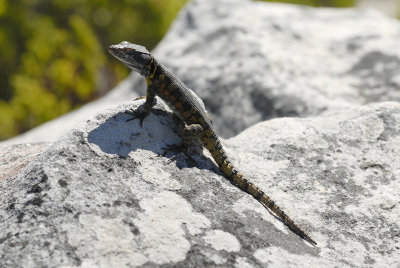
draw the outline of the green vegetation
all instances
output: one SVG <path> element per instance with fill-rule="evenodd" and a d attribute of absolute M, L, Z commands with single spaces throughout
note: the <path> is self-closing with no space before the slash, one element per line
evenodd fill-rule
<path fill-rule="evenodd" d="M 105 49 L 111 44 L 126 40 L 140 43 L 152 49 L 165 33 L 173 19 L 186 0 L 93 0 L 89 1 L 77 0 L 18 0 L 0 0 L 0 139 L 8 138 L 56 117 L 102 95 L 128 74 L 128 70 L 116 61 L 110 59 Z"/>
<path fill-rule="evenodd" d="M 277 1 L 271 0 L 264 0 L 262 1 L 275 2 L 281 2 L 295 4 L 307 5 L 317 7 L 324 7 L 322 6 L 329 7 L 337 7 L 341 8 L 346 7 L 351 7 L 355 5 L 356 0 L 281 0 Z"/>
<path fill-rule="evenodd" d="M 123 0 L 119 1 L 107 0 L 17 0 L 0 0 L 0 139 L 4 139 L 20 133 L 78 107 L 84 103 L 103 95 L 128 73 L 128 69 L 109 57 L 105 49 L 109 45 L 125 40 L 142 44 L 150 49 L 154 47 L 166 32 L 173 19 L 187 0 Z M 321 6 L 345 7 L 353 4 L 355 0 L 283 0 L 283 2 Z"/>

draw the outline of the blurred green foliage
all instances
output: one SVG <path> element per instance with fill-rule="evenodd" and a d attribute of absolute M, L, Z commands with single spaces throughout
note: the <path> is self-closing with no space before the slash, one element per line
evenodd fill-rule
<path fill-rule="evenodd" d="M 173 19 L 187 0 L 68 0 L 0 0 L 0 139 L 4 139 L 20 133 L 71 110 L 102 95 L 128 74 L 128 69 L 109 57 L 105 50 L 109 45 L 125 40 L 142 44 L 151 50 L 166 32 Z M 320 6 L 346 7 L 354 4 L 354 0 L 280 0 L 284 2 Z"/>
<path fill-rule="evenodd" d="M 274 0 L 264 0 L 262 1 L 275 2 L 281 2 L 295 4 L 307 5 L 317 7 L 324 7 L 322 6 L 329 7 L 336 7 L 340 8 L 347 7 L 351 7 L 355 5 L 356 4 L 356 0 L 278 0 L 280 1 Z"/>
<path fill-rule="evenodd" d="M 110 59 L 106 50 L 109 45 L 125 40 L 142 44 L 151 49 L 164 35 L 173 19 L 186 0 L 68 0 L 0 0 L 0 139 L 4 139 L 25 131 L 44 122 L 54 118 L 104 94 L 128 73 L 128 69 L 116 61 Z"/>

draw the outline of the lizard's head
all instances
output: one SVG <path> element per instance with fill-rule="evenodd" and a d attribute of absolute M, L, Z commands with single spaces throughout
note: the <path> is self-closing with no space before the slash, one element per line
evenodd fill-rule
<path fill-rule="evenodd" d="M 147 78 L 150 76 L 152 66 L 153 58 L 151 54 L 145 47 L 138 45 L 125 41 L 115 45 L 111 45 L 108 50 L 112 55 L 118 59 L 128 67 L 133 70 L 143 75 Z"/>

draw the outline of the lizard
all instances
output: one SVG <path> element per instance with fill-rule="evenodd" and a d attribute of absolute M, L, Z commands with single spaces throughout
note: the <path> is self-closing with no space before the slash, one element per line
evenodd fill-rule
<path fill-rule="evenodd" d="M 124 112 L 134 116 L 128 120 L 139 119 L 141 127 L 144 119 L 150 114 L 152 108 L 155 104 L 155 97 L 158 96 L 164 101 L 184 124 L 184 128 L 182 134 L 182 144 L 188 141 L 190 137 L 197 136 L 200 140 L 202 144 L 209 152 L 221 171 L 229 181 L 240 189 L 249 194 L 274 213 L 295 233 L 313 245 L 317 244 L 308 234 L 295 224 L 293 220 L 271 200 L 271 198 L 251 182 L 244 178 L 231 163 L 213 126 L 211 118 L 206 111 L 199 97 L 171 72 L 159 62 L 155 58 L 144 46 L 134 44 L 124 41 L 118 44 L 109 46 L 108 51 L 125 65 L 145 78 L 147 86 L 145 101 L 140 109 Z"/>

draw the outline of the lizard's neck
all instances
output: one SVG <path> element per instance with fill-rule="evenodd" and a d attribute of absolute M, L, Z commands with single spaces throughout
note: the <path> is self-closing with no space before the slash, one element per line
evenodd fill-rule
<path fill-rule="evenodd" d="M 149 65 L 150 65 L 149 71 L 149 75 L 146 77 L 146 80 L 154 81 L 154 80 L 158 79 L 158 75 L 157 75 L 162 68 L 160 64 L 158 63 L 156 59 L 153 58 Z"/>
<path fill-rule="evenodd" d="M 162 90 L 165 86 L 165 88 L 170 84 L 172 83 L 171 77 L 166 69 L 160 64 L 155 60 L 152 64 L 151 72 L 149 76 L 146 79 L 147 86 L 153 86 L 156 91 Z"/>

